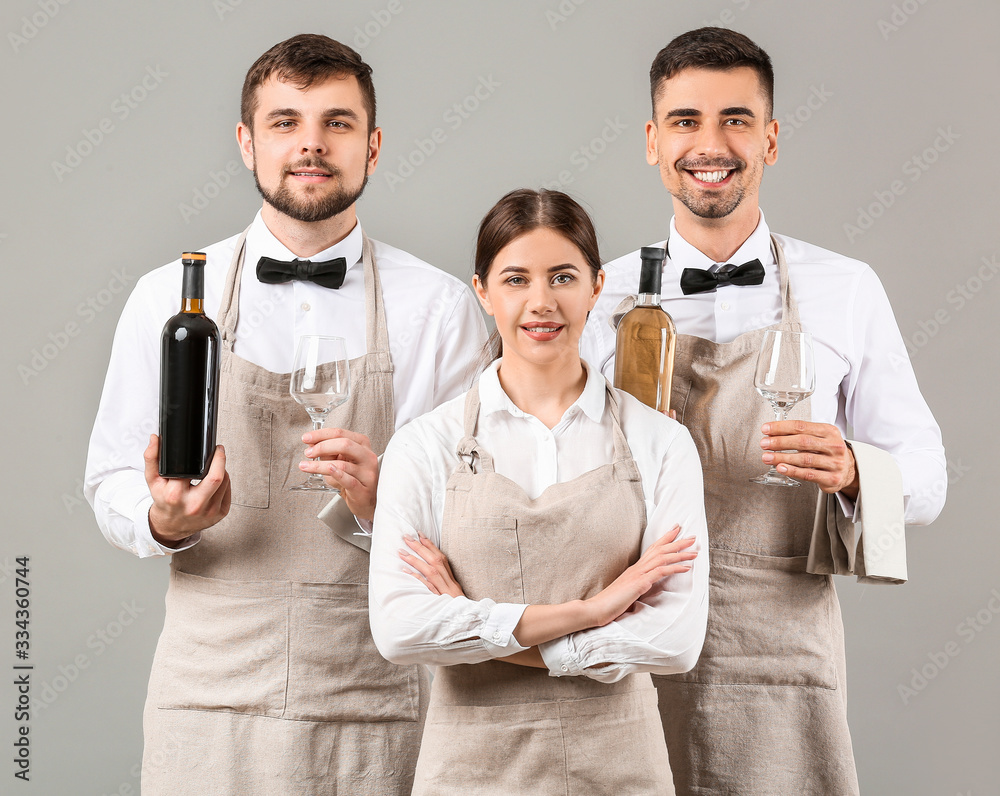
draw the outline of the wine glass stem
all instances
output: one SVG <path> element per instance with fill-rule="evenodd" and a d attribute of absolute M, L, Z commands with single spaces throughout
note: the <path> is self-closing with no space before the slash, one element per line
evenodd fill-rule
<path fill-rule="evenodd" d="M 310 416 L 312 423 L 312 430 L 317 431 L 322 430 L 325 418 L 318 418 Z M 317 473 L 311 473 L 308 478 L 308 481 L 314 484 L 326 484 L 323 476 Z M 311 461 L 320 461 L 321 457 L 316 456 Z"/>
<path fill-rule="evenodd" d="M 787 420 L 788 408 L 772 404 L 772 408 L 775 415 L 775 420 L 780 422 Z M 772 464 L 770 467 L 768 474 L 776 478 L 783 478 L 784 476 L 776 469 L 776 465 Z M 781 453 L 785 451 L 777 451 Z"/>

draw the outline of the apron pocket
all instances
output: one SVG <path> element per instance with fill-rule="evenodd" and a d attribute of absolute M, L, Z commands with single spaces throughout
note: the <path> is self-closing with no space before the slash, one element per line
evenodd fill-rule
<path fill-rule="evenodd" d="M 745 684 L 837 688 L 837 659 L 834 640 L 833 605 L 836 596 L 829 576 L 805 573 L 805 557 L 788 558 L 753 555 L 712 548 L 710 552 L 710 606 L 707 635 L 699 663 L 692 672 L 670 677 L 676 680 L 724 685 Z"/>
<path fill-rule="evenodd" d="M 287 614 L 284 600 L 289 586 L 279 583 L 245 583 L 206 578 L 174 571 L 166 599 L 166 621 L 158 644 L 151 683 L 159 707 L 221 711 L 280 717 L 285 705 Z"/>
<path fill-rule="evenodd" d="M 317 721 L 353 721 L 362 722 L 417 721 L 418 672 L 415 666 L 398 666 L 387 661 L 377 651 L 369 628 L 367 586 L 359 584 L 292 583 L 289 607 L 289 640 L 288 697 L 284 718 Z"/>
<path fill-rule="evenodd" d="M 472 518 L 462 517 L 455 519 L 442 538 L 442 550 L 449 560 L 456 578 L 469 598 L 474 600 L 491 599 L 497 602 L 525 604 L 522 567 L 517 534 L 517 519 L 512 517 L 494 517 Z M 461 566 L 461 562 L 468 562 L 478 571 L 474 575 Z"/>
<path fill-rule="evenodd" d="M 267 508 L 269 504 L 270 456 L 262 453 L 271 451 L 271 432 L 272 412 L 260 407 L 223 402 L 220 407 L 218 435 L 218 442 L 225 446 L 227 457 L 227 470 L 230 476 L 232 488 L 232 504 L 255 508 Z"/>

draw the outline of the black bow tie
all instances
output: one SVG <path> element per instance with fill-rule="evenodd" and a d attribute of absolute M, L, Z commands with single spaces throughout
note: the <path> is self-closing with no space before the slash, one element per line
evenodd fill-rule
<path fill-rule="evenodd" d="M 343 284 L 346 273 L 346 259 L 342 257 L 326 261 L 306 261 L 297 259 L 289 262 L 261 256 L 258 262 L 256 271 L 259 281 L 270 284 L 285 283 L 291 281 L 311 281 L 321 286 L 338 290 Z"/>
<path fill-rule="evenodd" d="M 684 295 L 713 291 L 718 287 L 730 284 L 743 285 L 760 285 L 763 281 L 765 271 L 758 258 L 739 266 L 726 264 L 713 273 L 706 270 L 691 268 L 683 269 L 680 279 L 680 286 Z"/>

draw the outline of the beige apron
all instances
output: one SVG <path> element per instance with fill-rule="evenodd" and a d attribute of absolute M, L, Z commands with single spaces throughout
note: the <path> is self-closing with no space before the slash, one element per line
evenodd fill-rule
<path fill-rule="evenodd" d="M 674 794 L 649 674 L 633 674 L 614 684 L 604 684 L 582 676 L 553 678 L 547 671 L 496 661 L 436 668 L 413 794 L 570 796 Z M 620 426 L 617 397 L 608 386 L 608 407 L 614 422 L 614 461 L 570 481 L 553 485 L 532 501 L 516 483 L 494 471 L 492 458 L 474 439 L 480 404 L 477 384 L 468 394 L 465 406 L 465 435 L 457 451 L 463 461 L 448 480 L 442 528 L 442 548 L 468 598 L 517 603 L 557 603 L 594 596 L 639 558 L 645 522 L 645 506 L 640 476 Z"/>
<path fill-rule="evenodd" d="M 702 460 L 710 547 L 710 609 L 706 641 L 698 665 L 689 673 L 654 678 L 678 794 L 714 794 L 846 796 L 859 793 L 846 712 L 846 668 L 840 608 L 831 576 L 805 572 L 819 492 L 813 483 L 791 488 L 758 485 L 748 480 L 763 472 L 760 426 L 774 417 L 769 404 L 754 391 L 753 380 L 763 329 L 746 333 L 726 344 L 687 335 L 678 336 L 671 405 L 694 438 Z M 771 329 L 801 330 L 798 308 L 790 289 L 786 263 L 780 245 L 772 238 L 780 278 L 782 321 Z M 810 419 L 808 399 L 791 410 L 791 419 Z"/>
<path fill-rule="evenodd" d="M 172 556 L 165 622 L 154 659 L 144 718 L 145 741 L 142 786 L 144 796 L 342 794 L 409 794 L 428 690 L 423 668 L 389 665 L 379 654 L 370 635 L 367 604 L 368 554 L 337 536 L 316 517 L 329 495 L 289 492 L 288 486 L 305 478 L 298 467 L 304 447 L 300 437 L 310 426 L 306 412 L 289 396 L 289 374 L 274 374 L 234 355 L 246 231 L 236 245 L 218 320 L 223 338 L 218 442 L 225 445 L 232 486 L 232 508 L 224 521 L 204 531 L 198 545 Z M 368 237 L 363 242 L 367 354 L 351 361 L 351 399 L 331 413 L 326 425 L 366 433 L 376 453 L 382 453 L 393 431 L 392 370 L 381 288 Z"/>

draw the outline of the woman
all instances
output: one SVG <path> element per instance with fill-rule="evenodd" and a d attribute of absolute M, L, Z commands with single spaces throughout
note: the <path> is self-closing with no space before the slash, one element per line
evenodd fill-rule
<path fill-rule="evenodd" d="M 371 554 L 370 607 L 373 636 L 384 657 L 396 662 L 437 665 L 413 794 L 673 794 L 666 750 L 649 674 L 685 672 L 694 665 L 704 638 L 707 609 L 707 543 L 699 456 L 685 428 L 612 387 L 579 357 L 578 339 L 604 282 L 593 225 L 584 210 L 564 193 L 521 190 L 506 195 L 485 217 L 479 229 L 474 286 L 485 311 L 496 319 L 500 355 L 470 391 L 402 428 L 391 440 L 382 464 Z"/>

